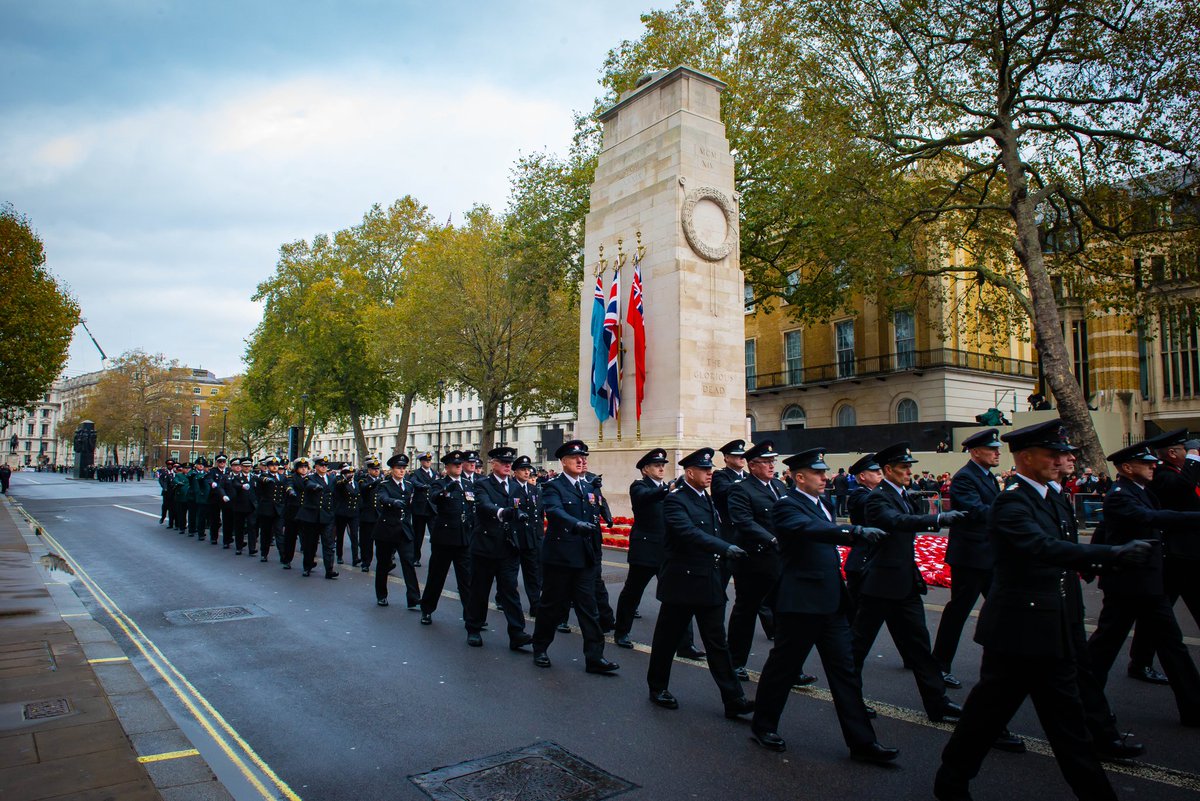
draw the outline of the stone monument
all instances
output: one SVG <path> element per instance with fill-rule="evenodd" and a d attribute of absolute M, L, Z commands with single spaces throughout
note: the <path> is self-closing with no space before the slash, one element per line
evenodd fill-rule
<path fill-rule="evenodd" d="M 589 470 L 605 475 L 604 492 L 615 515 L 629 514 L 627 488 L 639 475 L 634 463 L 651 447 L 664 447 L 673 463 L 692 450 L 746 437 L 743 276 L 739 265 L 738 196 L 734 188 L 734 164 L 720 116 L 721 81 L 684 65 L 647 76 L 600 115 L 604 134 L 585 229 L 586 276 L 582 287 L 579 412 L 575 435 L 590 444 Z M 614 263 L 622 259 L 620 299 L 624 357 L 619 426 L 613 417 L 600 424 L 590 402 L 592 354 L 591 318 L 597 270 L 606 261 L 603 284 L 607 294 Z M 646 376 L 640 428 L 637 424 L 632 331 L 625 325 L 633 258 L 640 242 L 646 339 Z"/>

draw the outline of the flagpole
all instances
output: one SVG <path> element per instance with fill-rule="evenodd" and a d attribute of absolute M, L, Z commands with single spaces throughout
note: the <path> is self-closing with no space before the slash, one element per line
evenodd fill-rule
<path fill-rule="evenodd" d="M 617 340 L 617 367 L 618 385 L 622 383 L 623 373 L 623 353 L 621 332 L 622 328 L 619 313 L 614 332 Z M 623 251 L 623 239 L 618 239 L 618 256 L 615 262 L 615 273 L 619 280 L 620 271 L 624 264 L 626 257 Z M 619 404 L 615 412 L 616 428 L 616 438 L 618 442 L 622 441 L 620 406 Z M 621 295 L 621 288 L 618 281 L 616 294 L 619 302 Z"/>
<path fill-rule="evenodd" d="M 603 276 L 606 270 L 607 265 L 607 261 L 604 257 L 604 247 L 601 243 L 599 246 L 599 259 L 597 263 L 597 267 L 595 273 L 595 277 L 599 278 Z M 598 443 L 602 444 L 604 441 L 604 421 L 598 419 Z"/>
<path fill-rule="evenodd" d="M 637 378 L 635 374 L 635 398 L 636 420 L 636 439 L 640 442 L 642 438 L 640 420 L 640 401 L 637 396 L 637 388 L 636 390 Z M 646 249 L 641 245 L 641 231 L 637 229 L 636 234 L 637 242 L 635 252 L 635 260 L 639 265 Z M 644 280 L 642 286 L 642 292 L 644 297 Z M 643 338 L 644 336 L 644 318 L 643 320 Z M 635 370 L 637 369 L 635 364 Z"/>

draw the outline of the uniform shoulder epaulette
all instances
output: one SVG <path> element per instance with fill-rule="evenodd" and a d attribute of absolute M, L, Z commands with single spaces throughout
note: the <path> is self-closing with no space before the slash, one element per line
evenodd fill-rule
<path fill-rule="evenodd" d="M 1019 484 L 1015 483 L 1006 488 L 1005 491 L 1013 491 L 1018 489 L 1019 488 Z"/>
<path fill-rule="evenodd" d="M 1119 486 L 1117 486 L 1112 489 L 1113 492 L 1117 492 L 1121 491 L 1122 488 Z"/>

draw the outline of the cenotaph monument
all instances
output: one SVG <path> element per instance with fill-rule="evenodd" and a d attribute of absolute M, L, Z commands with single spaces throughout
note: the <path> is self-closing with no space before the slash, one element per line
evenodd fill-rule
<path fill-rule="evenodd" d="M 667 477 L 678 471 L 677 460 L 703 445 L 717 448 L 734 438 L 746 438 L 743 276 L 739 265 L 738 196 L 734 188 L 734 164 L 719 111 L 722 81 L 687 66 L 645 75 L 636 88 L 622 94 L 617 103 L 601 113 L 603 137 L 585 225 L 585 278 L 581 288 L 580 389 L 576 436 L 590 445 L 589 471 L 604 475 L 604 492 L 615 515 L 629 515 L 628 485 L 640 476 L 634 463 L 653 447 L 664 447 L 671 462 Z M 621 264 L 619 296 L 623 361 L 619 417 L 600 422 L 591 402 L 593 354 L 592 313 L 598 273 L 607 299 L 616 264 Z M 640 421 L 637 416 L 634 341 L 627 319 L 634 257 L 640 255 L 645 335 L 645 379 Z"/>

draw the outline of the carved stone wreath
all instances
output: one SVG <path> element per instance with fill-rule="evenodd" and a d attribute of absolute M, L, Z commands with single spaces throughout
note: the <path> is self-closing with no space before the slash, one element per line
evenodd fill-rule
<path fill-rule="evenodd" d="M 736 245 L 737 229 L 736 225 L 737 221 L 733 203 L 725 193 L 715 187 L 701 186 L 688 192 L 685 198 L 682 211 L 682 225 L 685 236 L 692 250 L 703 258 L 710 261 L 719 261 L 728 256 Z M 716 204 L 724 214 L 726 225 L 726 235 L 724 241 L 719 244 L 704 241 L 696 229 L 694 217 L 695 206 L 703 200 L 709 200 Z"/>

